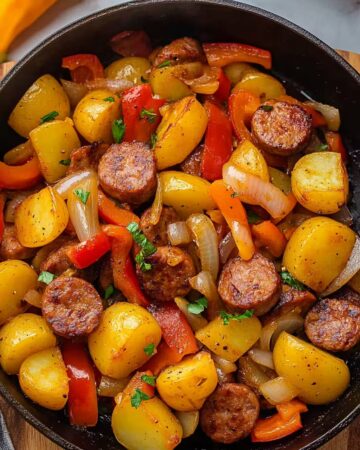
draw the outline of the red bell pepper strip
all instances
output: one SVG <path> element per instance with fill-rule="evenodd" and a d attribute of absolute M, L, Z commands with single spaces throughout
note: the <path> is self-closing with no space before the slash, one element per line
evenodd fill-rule
<path fill-rule="evenodd" d="M 141 290 L 131 259 L 129 254 L 133 244 L 133 240 L 131 234 L 126 228 L 112 225 L 107 225 L 103 227 L 104 232 L 110 237 L 113 238 L 111 246 L 112 252 L 112 262 L 114 282 L 115 287 L 121 291 L 130 303 L 134 303 L 144 307 L 149 306 L 149 302 Z"/>
<path fill-rule="evenodd" d="M 204 178 L 210 181 L 222 178 L 222 167 L 230 158 L 232 150 L 232 128 L 231 123 L 226 114 L 220 107 L 208 101 L 204 104 L 208 117 L 208 125 L 205 137 L 205 142 L 203 155 L 201 163 L 201 171 Z"/>
<path fill-rule="evenodd" d="M 338 153 L 340 153 L 342 159 L 345 164 L 347 160 L 347 152 L 342 140 L 341 136 L 338 132 L 327 131 L 325 134 L 325 138 L 328 145 L 330 151 Z"/>
<path fill-rule="evenodd" d="M 151 42 L 149 36 L 143 31 L 124 31 L 119 33 L 112 37 L 110 41 L 110 45 L 113 51 L 118 54 L 125 57 L 132 56 L 144 57 L 148 57 L 152 50 Z"/>
<path fill-rule="evenodd" d="M 22 165 L 18 166 L 11 166 L 4 163 L 0 161 L 0 188 L 5 189 L 26 189 L 34 186 L 40 181 L 41 177 L 41 173 L 39 161 L 37 157 L 33 156 L 29 161 Z"/>
<path fill-rule="evenodd" d="M 264 247 L 275 257 L 280 257 L 283 253 L 286 247 L 287 241 L 284 235 L 271 221 L 268 220 L 252 226 L 252 233 L 260 247 Z"/>
<path fill-rule="evenodd" d="M 210 66 L 222 67 L 232 63 L 239 62 L 255 63 L 260 65 L 267 69 L 271 69 L 272 61 L 271 53 L 269 51 L 248 45 L 236 43 L 204 43 L 203 47 L 207 60 Z"/>
<path fill-rule="evenodd" d="M 69 380 L 68 410 L 71 424 L 81 426 L 96 426 L 98 419 L 98 408 L 96 386 L 94 372 L 90 360 L 85 351 L 83 345 L 79 343 L 65 342 L 62 348 L 62 354 L 66 367 Z"/>
<path fill-rule="evenodd" d="M 150 142 L 151 134 L 154 133 L 161 119 L 159 108 L 165 103 L 165 99 L 159 99 L 153 98 L 151 88 L 149 84 L 141 84 L 143 85 L 136 86 L 125 91 L 122 98 L 122 106 L 123 118 L 125 125 L 125 132 L 124 141 L 132 142 L 133 141 Z"/>
<path fill-rule="evenodd" d="M 253 138 L 246 125 L 249 125 L 251 121 L 253 115 L 260 105 L 260 101 L 259 97 L 255 95 L 248 91 L 240 90 L 230 95 L 229 100 L 229 109 L 231 122 L 233 126 L 236 135 L 240 142 L 244 140 L 248 140 L 252 142 Z"/>
<path fill-rule="evenodd" d="M 169 347 L 165 341 L 163 341 L 158 345 L 156 354 L 141 368 L 144 370 L 149 370 L 157 375 L 165 368 L 169 366 L 177 363 L 181 361 L 182 355 L 178 353 L 178 351 L 173 349 Z"/>
<path fill-rule="evenodd" d="M 126 227 L 129 223 L 134 222 L 139 223 L 140 221 L 139 217 L 132 212 L 126 209 L 118 207 L 115 203 L 111 200 L 99 189 L 98 194 L 98 206 L 99 216 L 107 223 Z"/>
<path fill-rule="evenodd" d="M 231 86 L 231 82 L 222 69 L 221 70 L 220 68 L 218 82 L 219 80 L 219 87 L 216 92 L 215 91 L 214 97 L 217 101 L 222 102 L 227 101 L 229 97 L 230 93 Z"/>
<path fill-rule="evenodd" d="M 163 338 L 168 346 L 179 354 L 181 358 L 186 355 L 194 353 L 198 351 L 198 346 L 193 332 L 184 315 L 176 305 L 177 304 L 171 302 L 157 305 L 152 305 L 148 308 L 149 310 L 161 327 Z"/>
<path fill-rule="evenodd" d="M 105 77 L 103 65 L 102 64 L 97 56 L 93 54 L 77 54 L 69 56 L 62 58 L 62 67 L 70 70 L 72 80 L 76 83 L 82 83 L 96 79 Z"/>
<path fill-rule="evenodd" d="M 75 267 L 79 269 L 83 269 L 93 264 L 97 261 L 106 253 L 111 250 L 111 244 L 110 240 L 106 234 L 102 231 L 91 238 L 74 246 L 70 247 L 66 254 Z"/>
<path fill-rule="evenodd" d="M 6 199 L 4 194 L 0 194 L 0 243 L 1 243 L 3 236 L 5 226 L 4 217 L 4 208 Z"/>

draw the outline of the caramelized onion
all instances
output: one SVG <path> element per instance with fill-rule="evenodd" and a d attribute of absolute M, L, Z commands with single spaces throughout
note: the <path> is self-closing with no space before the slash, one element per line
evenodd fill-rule
<path fill-rule="evenodd" d="M 63 79 L 60 79 L 61 83 L 70 101 L 71 107 L 75 108 L 81 99 L 87 94 L 88 90 L 87 86 L 83 84 Z"/>
<path fill-rule="evenodd" d="M 204 327 L 208 324 L 208 322 L 201 314 L 197 315 L 189 312 L 188 309 L 189 302 L 185 299 L 181 297 L 175 297 L 175 302 L 176 304 L 183 313 L 194 332 L 195 332 Z"/>
<path fill-rule="evenodd" d="M 114 79 L 100 78 L 96 78 L 98 79 L 86 81 L 85 85 L 87 89 L 91 90 L 100 89 L 107 89 L 115 93 L 119 93 L 125 90 L 130 88 L 134 85 L 131 81 L 123 79 Z"/>
<path fill-rule="evenodd" d="M 260 385 L 259 389 L 262 394 L 268 402 L 274 405 L 281 403 L 288 402 L 295 398 L 299 393 L 298 389 L 289 382 L 283 377 L 277 377 L 266 382 Z"/>
<path fill-rule="evenodd" d="M 159 175 L 157 175 L 157 187 L 155 197 L 152 205 L 151 208 L 150 216 L 149 220 L 151 224 L 155 226 L 159 223 L 162 211 L 163 205 L 162 185 L 161 182 Z"/>
<path fill-rule="evenodd" d="M 249 356 L 244 356 L 239 358 L 239 365 L 242 377 L 245 383 L 252 388 L 259 389 L 260 386 L 270 380 L 269 376 L 265 374 L 265 373 L 256 363 L 251 360 Z"/>
<path fill-rule="evenodd" d="M 223 264 L 225 264 L 232 253 L 236 247 L 236 244 L 231 232 L 230 232 L 225 235 L 225 236 L 221 241 L 219 245 L 220 261 Z"/>
<path fill-rule="evenodd" d="M 171 245 L 175 246 L 187 244 L 191 242 L 191 236 L 190 231 L 187 226 L 185 222 L 176 222 L 168 225 L 167 231 L 169 239 Z"/>
<path fill-rule="evenodd" d="M 203 271 L 192 277 L 189 281 L 191 287 L 199 292 L 208 300 L 207 315 L 208 319 L 211 320 L 218 316 L 220 311 L 224 309 L 220 298 L 217 289 L 216 285 L 212 277 L 209 272 Z"/>
<path fill-rule="evenodd" d="M 252 348 L 248 353 L 250 357 L 254 362 L 270 369 L 274 369 L 274 365 L 273 361 L 272 352 L 263 350 L 256 348 Z"/>
<path fill-rule="evenodd" d="M 324 117 L 327 123 L 329 130 L 334 131 L 338 131 L 340 127 L 340 114 L 339 109 L 329 105 L 318 102 L 312 101 L 305 101 L 304 104 L 309 106 L 321 113 Z"/>
<path fill-rule="evenodd" d="M 100 383 L 97 389 L 98 395 L 104 397 L 114 397 L 124 390 L 126 386 L 129 382 L 130 378 L 114 379 L 103 375 L 101 378 Z"/>
<path fill-rule="evenodd" d="M 292 311 L 281 316 L 275 320 L 269 323 L 263 327 L 260 339 L 260 349 L 267 351 L 271 351 L 279 335 L 282 331 L 286 331 L 290 333 L 293 333 L 300 330 L 303 326 L 304 322 L 303 316 L 302 318 L 300 314 Z"/>

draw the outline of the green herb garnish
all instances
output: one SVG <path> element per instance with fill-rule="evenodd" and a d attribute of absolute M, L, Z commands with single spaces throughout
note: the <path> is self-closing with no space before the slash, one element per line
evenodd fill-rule
<path fill-rule="evenodd" d="M 71 163 L 71 159 L 67 159 L 63 160 L 60 160 L 59 163 L 60 164 L 64 166 L 69 166 Z"/>
<path fill-rule="evenodd" d="M 231 195 L 231 198 L 235 198 L 239 197 L 239 193 L 235 192 L 234 191 Z"/>
<path fill-rule="evenodd" d="M 156 133 L 152 133 L 150 139 L 151 148 L 153 149 L 155 147 L 157 140 L 157 135 Z"/>
<path fill-rule="evenodd" d="M 110 102 L 110 103 L 115 102 L 115 98 L 111 96 L 104 98 L 103 101 Z"/>
<path fill-rule="evenodd" d="M 49 113 L 40 118 L 40 124 L 44 124 L 43 123 L 52 121 L 60 114 L 56 111 L 53 111 Z"/>
<path fill-rule="evenodd" d="M 120 143 L 122 140 L 124 136 L 125 132 L 125 125 L 122 119 L 115 119 L 112 125 L 112 133 L 114 140 L 116 143 Z"/>
<path fill-rule="evenodd" d="M 260 108 L 261 109 L 264 111 L 269 112 L 273 110 L 273 106 L 271 105 L 261 105 Z"/>
<path fill-rule="evenodd" d="M 104 299 L 107 300 L 115 293 L 115 289 L 113 285 L 111 284 L 107 286 L 104 293 Z"/>
<path fill-rule="evenodd" d="M 297 290 L 304 291 L 302 290 L 306 290 L 306 288 L 304 284 L 297 280 L 286 270 L 282 270 L 280 273 L 280 276 L 283 283 L 288 285 L 292 287 Z"/>
<path fill-rule="evenodd" d="M 56 275 L 50 272 L 46 271 L 42 271 L 39 276 L 38 279 L 38 281 L 42 282 L 48 285 L 49 284 L 56 278 Z"/>
<path fill-rule="evenodd" d="M 141 376 L 141 380 L 145 382 L 147 384 L 151 386 L 155 386 L 156 376 L 150 376 L 145 374 Z"/>
<path fill-rule="evenodd" d="M 220 316 L 223 321 L 224 325 L 228 325 L 231 319 L 232 320 L 240 320 L 252 317 L 254 313 L 254 311 L 252 310 L 246 310 L 244 313 L 240 314 L 230 314 L 225 311 L 222 311 L 220 312 Z"/>
<path fill-rule="evenodd" d="M 86 204 L 88 199 L 90 195 L 90 192 L 80 188 L 74 190 L 74 193 L 80 200 L 84 205 Z"/>
<path fill-rule="evenodd" d="M 154 123 L 156 120 L 158 116 L 153 110 L 150 110 L 143 108 L 140 114 L 140 118 L 145 119 L 150 123 Z"/>
<path fill-rule="evenodd" d="M 192 303 L 189 303 L 187 307 L 188 311 L 193 314 L 200 314 L 207 308 L 208 304 L 208 300 L 204 297 L 201 298 Z"/>
<path fill-rule="evenodd" d="M 144 353 L 148 356 L 152 356 L 154 354 L 155 348 L 155 344 L 153 343 L 152 343 L 148 344 L 148 345 L 144 347 Z"/>
<path fill-rule="evenodd" d="M 315 149 L 320 152 L 323 151 L 328 151 L 329 149 L 329 148 L 328 144 L 321 144 Z"/>
<path fill-rule="evenodd" d="M 135 222 L 131 222 L 127 227 L 128 231 L 131 233 L 134 240 L 141 248 L 140 252 L 135 256 L 135 260 L 139 265 L 141 270 L 145 272 L 151 270 L 151 264 L 146 262 L 145 259 L 155 253 L 157 249 L 146 237 L 142 232 L 139 227 L 139 225 Z"/>
<path fill-rule="evenodd" d="M 167 67 L 171 65 L 171 60 L 166 60 L 164 61 L 157 66 L 157 68 L 162 68 Z"/>
<path fill-rule="evenodd" d="M 134 395 L 131 398 L 131 406 L 137 409 L 140 405 L 142 401 L 147 400 L 151 399 L 150 398 L 149 396 L 138 388 L 136 388 L 135 391 Z"/>

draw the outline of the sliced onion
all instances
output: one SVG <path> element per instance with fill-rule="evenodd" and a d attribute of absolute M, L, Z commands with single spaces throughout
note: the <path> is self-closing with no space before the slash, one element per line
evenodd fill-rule
<path fill-rule="evenodd" d="M 338 212 L 332 215 L 331 214 L 331 218 L 348 226 L 352 226 L 353 222 L 353 218 L 349 209 L 345 204 Z"/>
<path fill-rule="evenodd" d="M 103 375 L 101 378 L 100 383 L 97 389 L 98 395 L 104 397 L 116 397 L 119 393 L 123 391 L 129 382 L 130 378 L 114 379 Z"/>
<path fill-rule="evenodd" d="M 304 104 L 309 106 L 321 113 L 324 117 L 327 123 L 329 130 L 334 131 L 338 131 L 340 127 L 340 114 L 339 109 L 329 105 L 318 102 L 306 101 L 305 100 Z"/>
<path fill-rule="evenodd" d="M 260 385 L 259 389 L 262 394 L 268 402 L 274 405 L 281 403 L 288 402 L 298 396 L 299 390 L 284 378 L 282 377 L 277 377 L 266 382 Z"/>
<path fill-rule="evenodd" d="M 223 178 L 226 184 L 230 185 L 237 194 L 240 200 L 251 205 L 260 205 L 275 219 L 280 220 L 289 214 L 294 207 L 296 203 L 295 197 L 292 194 L 286 195 L 278 188 L 271 183 L 265 181 L 258 177 L 240 170 L 235 166 L 230 163 L 226 163 L 223 167 Z"/>
<path fill-rule="evenodd" d="M 279 335 L 282 331 L 286 331 L 291 334 L 303 328 L 304 320 L 302 316 L 296 312 L 292 311 L 281 316 L 280 317 L 264 326 L 261 333 L 260 342 L 260 349 L 267 351 L 271 351 Z"/>
<path fill-rule="evenodd" d="M 175 414 L 179 421 L 182 427 L 183 431 L 183 438 L 186 438 L 192 435 L 195 431 L 199 423 L 199 411 L 192 411 L 188 412 L 178 411 Z"/>
<path fill-rule="evenodd" d="M 274 370 L 274 366 L 272 352 L 263 350 L 256 348 L 252 348 L 248 353 L 251 359 L 258 364 Z"/>
<path fill-rule="evenodd" d="M 42 307 L 42 294 L 35 289 L 30 289 L 32 290 L 27 291 L 23 298 L 26 302 L 35 307 L 40 308 Z"/>
<path fill-rule="evenodd" d="M 199 314 L 200 315 L 193 314 L 188 311 L 188 308 L 189 302 L 185 299 L 181 297 L 175 297 L 175 302 L 176 304 L 183 313 L 185 316 L 191 327 L 195 332 L 202 328 L 204 328 L 208 323 L 208 322 L 203 316 Z"/>
<path fill-rule="evenodd" d="M 102 89 L 107 89 L 115 93 L 119 93 L 134 86 L 134 83 L 128 80 L 122 79 L 114 79 L 100 78 L 96 78 L 98 79 L 86 81 L 85 85 L 89 90 Z"/>
<path fill-rule="evenodd" d="M 248 356 L 244 356 L 239 358 L 239 365 L 242 377 L 244 381 L 247 385 L 256 389 L 259 389 L 260 386 L 270 380 L 269 376 L 265 374 L 265 372 L 254 362 Z"/>
<path fill-rule="evenodd" d="M 76 172 L 67 176 L 54 185 L 53 187 L 57 192 L 60 195 L 66 200 L 68 196 L 78 183 L 84 181 L 88 179 L 93 175 L 93 171 L 89 170 L 82 171 Z"/>
<path fill-rule="evenodd" d="M 174 69 L 174 75 L 188 85 L 194 93 L 212 95 L 218 90 L 219 86 L 219 68 L 203 65 L 201 69 L 201 73 L 196 76 L 191 77 L 186 71 L 179 71 L 181 70 L 179 66 Z M 200 64 L 198 63 L 190 63 L 187 65 L 194 64 Z"/>
<path fill-rule="evenodd" d="M 15 221 L 15 214 L 18 207 L 27 197 L 32 194 L 25 192 L 18 192 L 16 196 L 12 199 L 6 203 L 6 209 L 5 207 L 4 218 L 5 222 L 12 223 L 16 222 Z"/>
<path fill-rule="evenodd" d="M 78 238 L 80 242 L 90 239 L 92 237 L 100 231 L 98 215 L 98 183 L 96 174 L 93 171 L 89 177 L 81 181 L 76 185 L 73 188 L 68 195 L 67 205 L 71 222 L 75 229 Z M 82 189 L 86 192 L 90 192 L 90 194 L 85 205 L 75 194 L 75 189 Z"/>
<path fill-rule="evenodd" d="M 208 306 L 206 311 L 208 319 L 211 320 L 218 316 L 220 311 L 224 309 L 220 298 L 217 289 L 215 282 L 210 273 L 206 271 L 202 271 L 193 277 L 189 281 L 191 287 L 201 293 L 208 301 Z"/>
<path fill-rule="evenodd" d="M 342 271 L 330 284 L 321 294 L 322 298 L 323 297 L 327 296 L 338 290 L 348 282 L 360 269 L 360 240 L 358 236 L 356 236 L 355 243 L 351 254 L 345 267 Z"/>
<path fill-rule="evenodd" d="M 199 250 L 202 270 L 210 273 L 215 281 L 217 277 L 219 268 L 219 258 L 217 234 L 213 223 L 210 218 L 203 214 L 193 214 L 187 219 L 186 223 L 191 231 Z"/>
<path fill-rule="evenodd" d="M 186 224 L 186 222 L 174 222 L 176 223 L 169 224 L 167 230 L 168 235 L 171 245 L 176 246 L 190 243 L 191 241 L 191 234 L 189 229 Z"/>
<path fill-rule="evenodd" d="M 232 253 L 236 247 L 236 244 L 231 232 L 230 232 L 225 235 L 225 236 L 221 241 L 219 245 L 220 260 L 222 264 L 225 264 Z"/>
<path fill-rule="evenodd" d="M 72 81 L 61 79 L 61 83 L 70 101 L 71 107 L 75 108 L 81 99 L 87 94 L 88 90 L 88 89 L 85 85 L 80 83 L 76 83 Z"/>
<path fill-rule="evenodd" d="M 163 205 L 163 196 L 161 180 L 158 174 L 157 177 L 157 187 L 155 196 L 151 209 L 150 216 L 149 220 L 152 225 L 156 225 L 159 223 L 162 211 Z"/>
<path fill-rule="evenodd" d="M 235 363 L 227 360 L 218 356 L 214 354 L 211 354 L 213 361 L 214 359 L 215 366 L 221 370 L 223 374 L 228 374 L 233 373 L 237 371 L 237 367 Z"/>

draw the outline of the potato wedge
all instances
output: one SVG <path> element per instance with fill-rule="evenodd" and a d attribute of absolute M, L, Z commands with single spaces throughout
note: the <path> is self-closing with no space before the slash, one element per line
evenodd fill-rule
<path fill-rule="evenodd" d="M 246 90 L 260 97 L 260 101 L 265 101 L 279 97 L 286 94 L 285 89 L 281 82 L 272 76 L 261 72 L 253 72 L 249 71 L 243 76 L 241 80 L 237 83 L 232 92 L 236 92 L 239 90 Z"/>
<path fill-rule="evenodd" d="M 118 79 L 127 80 L 132 82 L 136 85 L 142 84 L 144 78 L 146 80 L 149 78 L 147 73 L 151 67 L 149 60 L 145 58 L 141 57 L 134 57 L 125 57 L 117 60 L 110 64 L 105 70 L 105 74 L 107 78 L 114 79 Z"/>
<path fill-rule="evenodd" d="M 313 217 L 303 222 L 295 231 L 292 235 L 286 247 L 283 258 L 283 264 L 288 271 L 297 279 L 320 294 L 330 283 L 337 277 L 344 268 L 352 251 L 355 241 L 355 233 L 347 226 L 332 219 L 325 217 Z"/>
<path fill-rule="evenodd" d="M 237 167 L 244 172 L 249 173 L 258 177 L 265 181 L 269 181 L 269 172 L 267 164 L 261 152 L 257 148 L 254 144 L 247 140 L 245 140 L 240 144 L 232 154 L 229 161 Z"/>
<path fill-rule="evenodd" d="M 247 63 L 239 62 L 237 63 L 233 63 L 228 65 L 223 68 L 225 74 L 230 80 L 232 84 L 232 85 L 236 85 L 246 74 L 251 73 L 259 73 L 259 71 L 249 64 Z"/>
<path fill-rule="evenodd" d="M 65 176 L 67 167 L 63 162 L 69 159 L 72 151 L 81 145 L 77 134 L 74 128 L 73 121 L 68 118 L 64 120 L 57 120 L 39 125 L 29 133 L 31 144 L 37 155 L 40 163 L 41 171 L 45 179 L 49 183 L 53 183 Z"/>
<path fill-rule="evenodd" d="M 273 358 L 276 372 L 287 380 L 298 389 L 300 399 L 307 403 L 316 405 L 325 404 L 336 400 L 345 390 L 349 384 L 350 380 L 350 373 L 348 368 L 344 361 L 302 340 L 283 331 L 276 342 L 273 353 Z"/>
<path fill-rule="evenodd" d="M 180 163 L 189 155 L 200 142 L 206 130 L 208 118 L 205 109 L 196 98 L 192 96 L 188 96 L 174 104 L 165 114 L 157 130 L 157 141 L 154 149 L 157 162 L 158 169 L 162 170 Z"/>
<path fill-rule="evenodd" d="M 316 152 L 303 156 L 295 165 L 291 175 L 292 190 L 298 202 L 304 207 L 313 212 L 320 214 L 333 214 L 340 210 L 347 200 L 349 189 L 348 175 L 340 154 L 333 152 L 326 151 L 324 152 Z"/>
<path fill-rule="evenodd" d="M 30 313 L 24 313 L 16 316 L 1 328 L 0 333 L 0 364 L 4 371 L 9 374 L 17 374 L 23 361 L 29 356 L 42 350 L 47 349 L 56 345 L 56 338 L 46 321 L 40 316 Z"/>
<path fill-rule="evenodd" d="M 63 232 L 67 225 L 69 218 L 68 210 L 64 201 L 60 195 L 50 187 L 46 187 L 40 191 L 26 198 L 19 206 L 15 215 L 15 223 L 18 240 L 23 246 L 32 248 L 41 247 L 53 241 Z"/>
<path fill-rule="evenodd" d="M 22 391 L 33 401 L 48 409 L 55 410 L 61 410 L 65 405 L 67 401 L 69 389 L 69 382 L 65 365 L 60 351 L 58 347 L 46 349 L 28 356 L 21 365 L 19 375 L 19 381 Z"/>
<path fill-rule="evenodd" d="M 209 353 L 203 351 L 194 355 L 187 357 L 180 362 L 164 369 L 157 378 L 156 386 L 162 400 L 173 409 L 180 411 L 190 411 L 199 410 L 203 405 L 206 399 L 215 389 L 218 383 L 218 379 L 215 365 Z"/>
<path fill-rule="evenodd" d="M 182 81 L 178 78 L 174 76 L 174 72 L 176 66 L 168 66 L 170 67 L 156 68 L 151 71 L 149 80 L 152 90 L 154 94 L 169 101 L 175 101 L 183 98 L 192 94 L 191 89 Z"/>
<path fill-rule="evenodd" d="M 100 89 L 98 90 L 91 91 L 82 98 L 78 104 L 74 112 L 73 117 L 76 129 L 82 137 L 90 143 L 98 141 L 102 141 L 109 144 L 113 143 L 112 130 L 112 124 L 114 120 L 119 118 L 120 114 L 120 99 L 110 91 L 105 89 Z M 110 97 L 111 97 L 115 100 L 110 102 L 105 100 Z"/>
<path fill-rule="evenodd" d="M 58 113 L 56 119 L 65 119 L 70 113 L 70 105 L 69 100 L 63 88 L 60 84 L 53 76 L 46 74 L 37 79 L 28 89 L 16 105 L 11 114 L 8 121 L 9 126 L 15 130 L 20 135 L 28 138 L 29 132 L 39 125 L 42 117 L 54 111 Z"/>
<path fill-rule="evenodd" d="M 0 326 L 11 317 L 25 311 L 28 306 L 23 300 L 24 296 L 29 289 L 34 289 L 37 284 L 38 275 L 28 264 L 23 261 L 17 260 L 8 260 L 0 263 Z"/>

